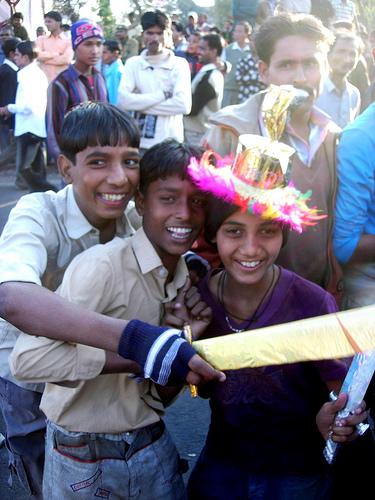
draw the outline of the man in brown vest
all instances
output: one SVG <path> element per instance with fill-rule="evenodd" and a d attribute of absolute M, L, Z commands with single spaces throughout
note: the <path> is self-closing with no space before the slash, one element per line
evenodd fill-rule
<path fill-rule="evenodd" d="M 295 16 L 286 14 L 269 18 L 261 27 L 254 38 L 259 60 L 259 71 L 261 80 L 267 85 L 272 84 L 279 85 L 288 84 L 306 91 L 309 96 L 304 102 L 294 109 L 290 116 L 281 140 L 296 149 L 292 162 L 290 177 L 298 189 L 304 192 L 312 190 L 312 205 L 318 207 L 328 217 L 309 229 L 302 235 L 289 235 L 288 241 L 280 254 L 278 262 L 285 267 L 324 287 L 337 296 L 340 288 L 339 277 L 340 271 L 331 251 L 331 237 L 333 222 L 333 211 L 336 188 L 335 147 L 337 134 L 340 130 L 327 116 L 314 106 L 314 102 L 319 94 L 322 80 L 327 72 L 327 54 L 331 40 L 330 32 L 313 16 Z M 258 93 L 239 105 L 226 107 L 211 117 L 212 126 L 204 140 L 206 145 L 222 155 L 235 152 L 240 134 L 256 134 L 267 135 L 266 128 L 261 115 L 261 106 L 265 93 Z"/>

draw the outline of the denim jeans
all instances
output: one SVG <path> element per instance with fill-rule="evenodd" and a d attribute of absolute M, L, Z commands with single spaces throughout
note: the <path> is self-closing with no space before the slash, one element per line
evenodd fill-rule
<path fill-rule="evenodd" d="M 39 408 L 41 393 L 24 389 L 9 381 L 0 377 L 0 406 L 5 425 L 6 445 L 9 457 L 9 468 L 11 472 L 16 474 L 25 490 L 35 498 L 42 498 L 42 479 L 44 462 L 45 434 L 46 421 L 45 416 Z M 10 476 L 10 484 L 13 476 Z"/>
<path fill-rule="evenodd" d="M 179 455 L 166 429 L 162 429 L 160 437 L 150 443 L 149 426 L 135 431 L 117 434 L 80 433 L 67 431 L 51 422 L 47 422 L 46 459 L 44 472 L 43 489 L 44 498 L 49 500 L 92 499 L 97 498 L 151 500 L 181 500 L 186 498 L 185 488 L 179 466 Z"/>

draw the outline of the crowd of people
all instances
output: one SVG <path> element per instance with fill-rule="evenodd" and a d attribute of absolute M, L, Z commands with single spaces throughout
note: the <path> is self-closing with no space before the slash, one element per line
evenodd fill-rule
<path fill-rule="evenodd" d="M 204 13 L 189 12 L 186 21 L 158 10 L 143 12 L 105 38 L 100 24 L 81 18 L 66 29 L 59 11 L 45 13 L 46 32 L 39 28 L 32 43 L 18 13 L 0 29 L 0 167 L 14 168 L 16 188 L 27 192 L 11 212 L 0 239 L 0 398 L 10 470 L 34 498 L 56 499 L 91 498 L 282 500 L 336 499 L 368 491 L 375 450 L 371 432 L 358 438 L 355 426 L 368 417 L 364 402 L 345 420 L 335 416 L 347 403 L 346 393 L 329 402 L 329 391 L 339 392 L 351 360 L 324 360 L 221 372 L 199 357 L 190 341 L 222 336 L 375 304 L 375 229 L 374 94 L 373 32 L 367 33 L 351 0 L 233 2 L 233 18 L 220 30 Z M 173 402 L 186 382 L 198 385 L 200 396 L 210 398 L 211 421 L 206 442 L 186 488 L 179 455 L 162 419 L 165 407 Z M 326 439 L 343 444 L 336 465 L 328 465 L 322 456 Z M 59 187 L 48 181 L 46 160 L 61 176 Z M 371 405 L 372 389 L 365 400 Z M 350 485 L 344 478 L 357 477 Z"/>

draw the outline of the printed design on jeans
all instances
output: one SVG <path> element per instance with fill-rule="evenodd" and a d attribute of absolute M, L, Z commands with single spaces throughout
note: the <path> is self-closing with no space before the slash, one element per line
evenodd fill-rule
<path fill-rule="evenodd" d="M 102 474 L 102 470 L 98 469 L 94 475 L 87 479 L 70 485 L 71 489 L 75 492 L 79 491 L 79 490 L 87 488 L 94 484 L 97 480 Z"/>
<path fill-rule="evenodd" d="M 98 487 L 94 495 L 96 497 L 107 499 L 109 499 L 111 492 L 102 488 Z"/>
<path fill-rule="evenodd" d="M 156 125 L 158 116 L 154 115 L 150 115 L 138 112 L 132 112 L 131 114 L 137 122 L 140 132 L 140 136 L 143 138 L 152 139 L 155 137 Z"/>

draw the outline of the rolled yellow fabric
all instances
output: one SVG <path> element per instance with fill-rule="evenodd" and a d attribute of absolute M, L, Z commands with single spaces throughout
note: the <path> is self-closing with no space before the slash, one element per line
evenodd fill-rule
<path fill-rule="evenodd" d="M 358 352 L 363 352 L 375 349 L 375 305 L 351 310 L 258 329 L 205 340 L 195 341 L 192 345 L 201 356 L 217 369 L 222 370 L 229 370 L 308 361 L 343 358 L 351 356 Z"/>

